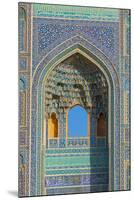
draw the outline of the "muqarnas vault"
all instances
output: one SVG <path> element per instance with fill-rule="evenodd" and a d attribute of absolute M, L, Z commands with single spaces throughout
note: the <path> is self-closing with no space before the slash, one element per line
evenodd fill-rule
<path fill-rule="evenodd" d="M 24 3 L 20 2 L 18 7 L 19 19 L 19 157 L 19 197 L 29 196 L 48 195 L 111 191 L 130 190 L 130 10 L 126 9 L 99 8 L 89 7 L 57 5 L 30 3 Z"/>

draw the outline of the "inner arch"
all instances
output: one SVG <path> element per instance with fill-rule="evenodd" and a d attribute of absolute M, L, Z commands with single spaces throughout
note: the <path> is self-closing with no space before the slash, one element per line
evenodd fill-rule
<path fill-rule="evenodd" d="M 78 105 L 71 107 L 68 114 L 68 137 L 87 137 L 88 135 L 88 116 L 87 112 L 82 106 Z"/>
<path fill-rule="evenodd" d="M 37 71 L 34 73 L 33 78 L 34 79 L 33 83 L 32 91 L 33 95 L 35 95 L 37 86 L 42 89 L 37 91 L 37 95 L 38 97 L 42 96 L 43 98 L 45 95 L 44 90 L 46 93 L 46 81 L 49 76 L 53 70 L 57 67 L 57 63 L 59 64 L 65 60 L 67 58 L 69 58 L 69 55 L 73 55 L 75 51 L 76 52 L 81 52 L 79 53 L 88 59 L 86 60 L 92 61 L 92 65 L 94 63 L 97 67 L 97 68 L 101 70 L 103 74 L 106 78 L 108 85 L 109 108 L 108 129 L 109 137 L 110 141 L 114 139 L 114 134 L 111 135 L 111 131 L 114 123 L 114 114 L 113 115 L 114 110 L 118 110 L 118 108 L 115 103 L 115 108 L 112 100 L 112 103 L 111 101 L 111 97 L 116 99 L 115 93 L 114 91 L 115 87 L 115 83 L 118 85 L 118 81 L 118 77 L 114 68 L 112 64 L 106 56 L 95 47 L 93 46 L 88 42 L 81 38 L 77 36 L 75 39 L 76 44 L 75 45 L 73 40 L 73 47 L 72 44 L 72 39 L 66 42 L 65 40 L 66 45 L 60 45 L 60 47 L 54 49 L 53 52 L 49 53 L 40 63 Z M 34 103 L 32 105 L 33 112 L 33 116 L 34 116 L 36 112 L 41 114 L 41 116 L 47 117 L 45 114 L 44 109 L 41 109 L 39 106 L 37 111 L 36 107 L 36 103 Z M 109 173 L 112 178 L 110 181 L 109 188 L 110 188 L 114 187 L 113 182 L 114 177 L 113 170 L 112 171 L 113 167 L 113 161 L 109 166 Z M 43 125 L 43 120 L 42 122 L 41 129 L 39 127 L 39 132 L 38 134 L 40 139 L 40 133 L 43 134 L 43 137 L 46 137 L 46 129 L 42 128 L 43 126 L 46 127 L 46 124 Z M 32 126 L 32 131 L 34 136 L 36 132 L 34 131 L 37 123 L 40 125 L 41 121 L 36 122 L 36 118 L 33 117 Z M 110 149 L 114 147 L 114 143 L 109 143 Z M 40 147 L 38 144 L 38 148 L 37 155 L 40 154 Z M 44 158 L 40 161 L 42 162 L 37 162 L 38 166 L 40 166 L 44 159 Z M 109 154 L 110 162 L 112 159 L 111 154 L 112 154 L 110 150 Z M 45 104 L 44 103 L 44 97 L 41 106 L 44 108 Z M 46 148 L 47 146 L 47 140 L 44 140 L 45 144 L 44 142 Z M 117 87 L 117 93 L 119 97 L 119 90 L 118 91 L 118 86 Z M 120 112 L 116 112 L 115 114 L 116 116 Z M 37 181 L 41 181 L 40 177 Z M 34 145 L 32 145 L 32 150 L 34 147 Z M 37 98 L 35 98 L 35 102 L 36 102 Z M 44 121 L 43 117 L 42 118 Z M 117 129 L 119 128 L 118 126 Z"/>
<path fill-rule="evenodd" d="M 46 156 L 46 166 L 50 166 L 52 162 L 56 165 L 63 168 L 67 177 L 70 182 L 72 178 L 75 186 L 75 176 L 70 178 L 66 169 L 66 167 L 72 167 L 77 171 L 79 167 L 86 168 L 92 168 L 87 174 L 87 178 L 83 175 L 83 171 L 79 175 L 77 185 L 85 184 L 86 185 L 90 185 L 90 191 L 94 190 L 94 185 L 98 185 L 98 189 L 102 183 L 105 185 L 104 191 L 108 191 L 108 185 L 109 169 L 108 160 L 108 98 L 108 84 L 104 74 L 102 72 L 93 62 L 81 54 L 77 52 L 62 61 L 54 67 L 48 75 L 45 81 L 44 100 L 44 112 L 46 117 L 45 121 L 46 127 L 44 131 L 46 139 L 46 148 L 47 150 L 55 148 L 55 155 L 50 161 L 49 156 L 49 152 Z M 54 159 L 59 156 L 58 152 L 62 152 L 63 148 L 65 148 L 68 155 L 69 156 L 72 148 L 78 151 L 84 148 L 83 156 L 79 157 L 79 155 L 74 153 L 73 158 L 69 158 L 65 156 L 64 159 L 59 158 L 61 159 L 58 161 Z M 53 128 L 55 124 L 55 119 L 54 123 L 50 124 L 51 120 L 47 117 L 51 116 L 51 113 L 55 113 L 57 119 L 58 129 L 57 137 L 55 137 Z M 105 123 L 102 123 L 101 117 L 98 125 L 97 126 L 98 121 L 97 120 L 100 113 L 104 113 L 105 119 Z M 106 134 L 97 134 L 97 128 L 100 127 L 106 130 Z M 98 174 L 95 175 L 96 177 L 93 183 L 94 175 L 90 172 L 94 169 L 94 165 L 96 165 L 96 170 L 98 170 Z M 69 182 L 67 184 L 63 178 L 62 184 L 69 186 Z M 95 157 L 88 152 L 96 151 Z M 46 177 L 46 184 L 50 181 L 49 177 Z M 105 172 L 102 177 L 101 171 L 105 168 Z M 99 183 L 95 180 L 100 179 Z M 56 149 L 58 150 L 56 155 Z M 52 182 L 52 187 L 54 186 Z M 103 151 L 103 154 L 100 152 Z"/>

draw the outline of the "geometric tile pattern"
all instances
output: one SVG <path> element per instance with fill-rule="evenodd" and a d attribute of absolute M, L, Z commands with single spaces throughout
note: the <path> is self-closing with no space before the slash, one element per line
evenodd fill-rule
<path fill-rule="evenodd" d="M 19 114 L 19 186 L 19 197 L 30 196 L 81 193 L 107 191 L 130 190 L 130 14 L 130 10 L 124 9 L 99 8 L 76 6 L 55 5 L 32 3 L 24 3 L 20 2 L 18 7 L 19 11 Z M 68 137 L 68 110 L 77 103 L 84 107 L 88 114 L 88 137 L 74 138 Z M 48 138 L 48 123 L 51 113 L 55 113 L 59 124 L 58 129 L 58 138 Z M 100 113 L 104 113 L 106 126 L 106 137 L 97 137 L 97 125 Z"/>

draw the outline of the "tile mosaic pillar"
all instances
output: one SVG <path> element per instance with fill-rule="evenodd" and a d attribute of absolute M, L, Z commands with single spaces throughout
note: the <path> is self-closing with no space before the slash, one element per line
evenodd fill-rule
<path fill-rule="evenodd" d="M 90 137 L 91 138 L 90 141 L 90 145 L 92 146 L 96 146 L 96 142 L 97 138 L 96 137 L 97 129 L 96 128 L 97 124 L 97 120 L 96 115 L 95 108 L 92 108 L 91 115 L 91 121 L 90 119 L 91 123 L 90 121 L 91 126 L 91 130 Z"/>
<path fill-rule="evenodd" d="M 32 82 L 31 75 L 31 56 L 32 52 L 31 45 L 32 42 L 31 37 L 32 32 L 31 15 L 31 5 L 20 2 L 19 5 L 18 9 L 19 25 L 18 23 L 19 29 L 19 79 L 23 81 L 25 86 L 25 93 L 24 91 L 20 92 L 19 97 L 19 107 L 20 105 L 19 114 L 21 118 L 21 119 L 19 123 L 19 132 L 21 133 L 19 136 L 19 158 L 18 156 L 19 164 L 19 169 L 21 177 L 19 177 L 19 182 L 18 187 L 20 192 L 19 195 L 22 196 L 29 196 L 30 178 L 31 165 L 30 160 L 30 156 L 31 156 L 30 152 L 31 134 L 30 136 L 31 124 L 31 120 L 30 122 L 31 116 L 31 80 Z M 23 165 L 21 162 L 21 156 L 23 156 Z M 24 185 L 24 187 L 21 186 Z"/>

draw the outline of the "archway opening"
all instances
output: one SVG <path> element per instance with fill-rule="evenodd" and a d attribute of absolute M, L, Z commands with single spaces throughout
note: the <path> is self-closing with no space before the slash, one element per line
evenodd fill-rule
<path fill-rule="evenodd" d="M 69 110 L 68 115 L 68 137 L 87 137 L 88 135 L 88 116 L 87 112 L 82 106 L 78 105 L 77 105 L 75 106 L 74 106 Z"/>
<path fill-rule="evenodd" d="M 58 118 L 57 120 L 56 115 L 57 114 L 53 113 L 49 116 L 48 121 L 48 137 L 51 138 L 57 138 L 58 136 Z"/>
<path fill-rule="evenodd" d="M 62 185 L 66 187 L 70 186 L 72 180 L 73 184 L 77 178 L 79 187 L 82 185 L 89 185 L 90 191 L 94 191 L 96 184 L 99 189 L 104 183 L 104 190 L 108 191 L 109 162 L 108 151 L 108 130 L 108 84 L 105 76 L 99 68 L 86 57 L 79 53 L 75 53 L 58 64 L 51 70 L 46 79 L 44 87 L 45 95 L 44 103 L 45 107 L 46 125 L 45 133 L 47 142 L 46 143 L 47 154 L 46 155 L 46 164 L 47 168 L 52 167 L 50 163 L 54 163 L 54 167 L 63 168 L 66 177 L 68 181 L 65 181 L 62 176 L 60 177 Z M 72 167 L 77 171 L 80 166 L 82 168 L 81 172 L 75 176 L 68 176 L 67 166 L 72 171 Z M 50 181 L 53 187 L 55 187 L 50 177 L 46 177 L 46 188 L 49 187 Z M 50 159 L 49 152 L 54 151 L 55 156 Z M 56 183 L 59 184 L 57 177 L 52 173 Z M 88 170 L 86 176 L 84 175 L 84 170 Z M 62 152 L 64 147 L 66 155 Z M 93 175 L 92 171 L 98 172 Z M 74 152 L 81 152 L 81 154 L 77 154 Z M 62 157 L 58 157 L 61 152 Z M 107 137 L 99 137 L 104 135 Z M 78 186 L 74 186 L 76 190 Z"/>
<path fill-rule="evenodd" d="M 106 121 L 104 113 L 100 113 L 99 116 L 98 120 L 97 121 L 97 136 L 100 137 L 105 137 L 106 135 Z"/>

